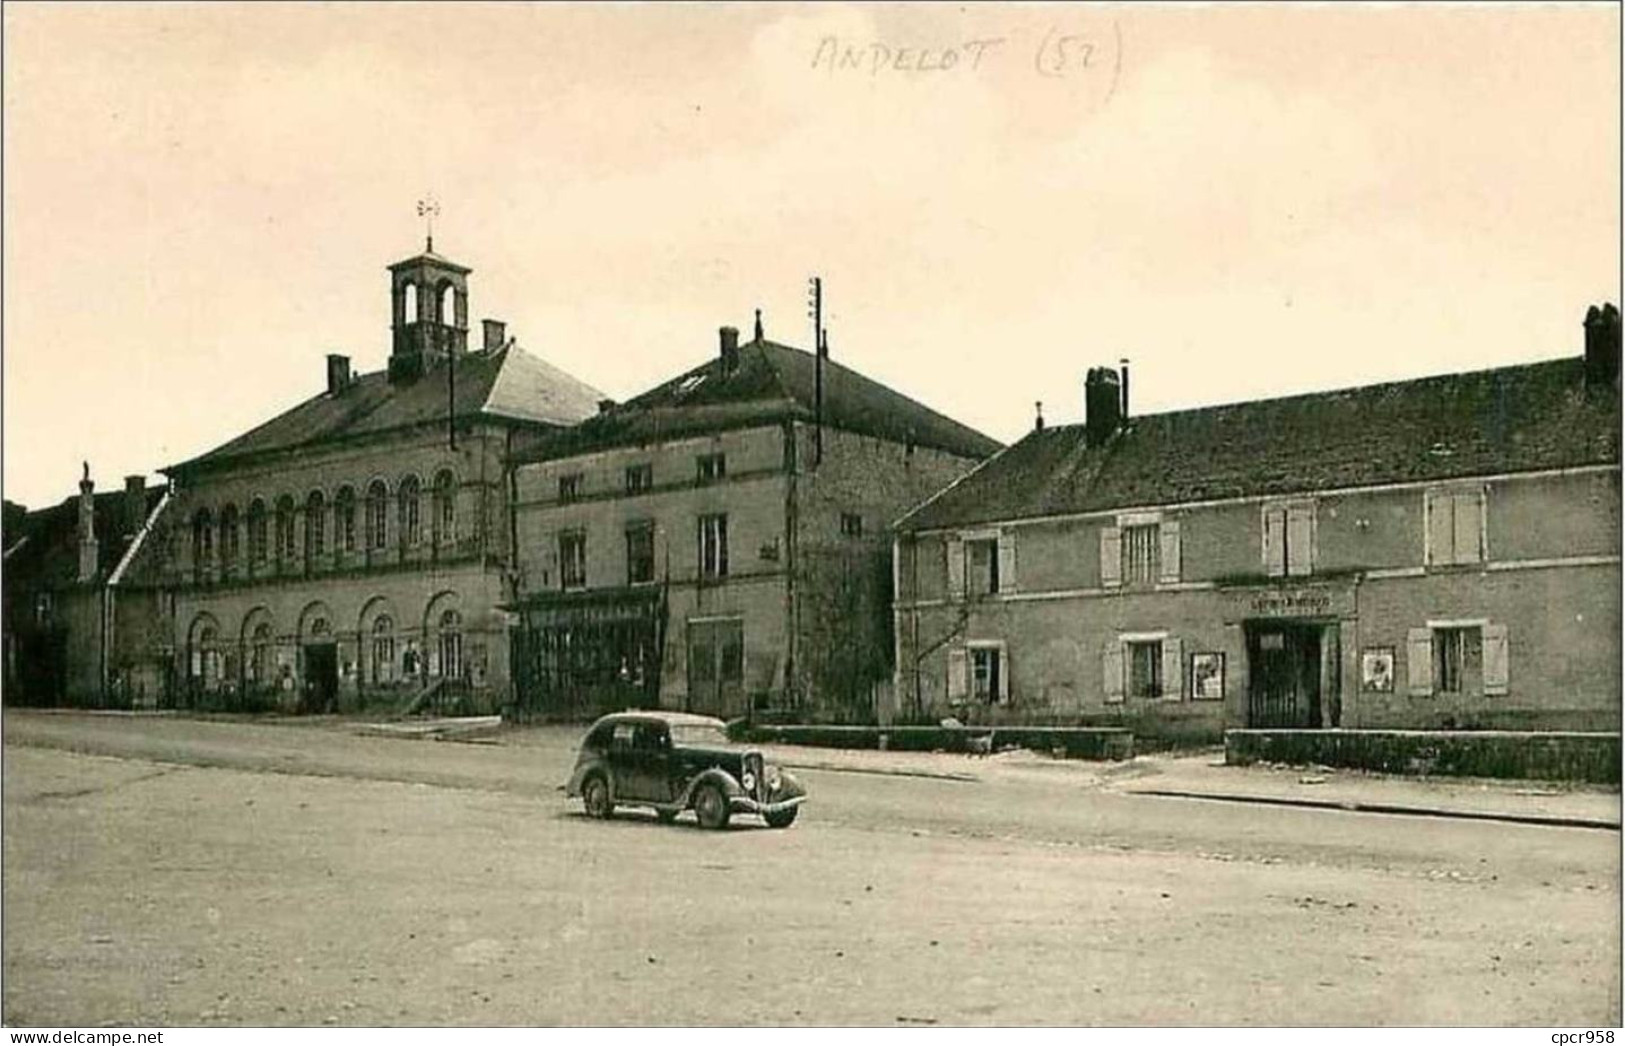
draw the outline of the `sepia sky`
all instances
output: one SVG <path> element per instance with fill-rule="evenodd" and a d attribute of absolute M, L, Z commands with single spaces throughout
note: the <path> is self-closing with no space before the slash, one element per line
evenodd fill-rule
<path fill-rule="evenodd" d="M 708 358 L 723 323 L 749 330 L 752 308 L 763 308 L 769 338 L 807 347 L 806 277 L 824 277 L 833 356 L 1005 442 L 1030 429 L 1037 399 L 1052 423 L 1080 420 L 1084 369 L 1131 357 L 1133 410 L 1154 411 L 1579 353 L 1585 306 L 1618 296 L 1620 273 L 1619 9 L 1614 5 L 1405 7 L 869 5 L 46 5 L 4 5 L 4 496 L 35 508 L 72 494 L 84 458 L 102 490 L 207 450 L 324 388 L 324 354 L 347 352 L 362 371 L 384 366 L 389 340 L 387 265 L 422 248 L 416 199 L 437 195 L 436 250 L 471 267 L 470 318 L 503 318 L 524 347 L 620 399 Z"/>

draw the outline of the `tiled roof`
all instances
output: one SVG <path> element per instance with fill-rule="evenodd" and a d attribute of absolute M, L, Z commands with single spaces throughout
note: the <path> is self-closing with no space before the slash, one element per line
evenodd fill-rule
<path fill-rule="evenodd" d="M 6 534 L 5 578 L 7 586 L 16 586 L 18 591 L 71 585 L 77 581 L 79 561 L 78 513 L 80 496 L 74 495 L 58 504 L 28 513 L 13 533 Z M 95 533 L 98 540 L 98 582 L 105 582 L 166 491 L 161 486 L 145 489 L 141 519 L 126 520 L 126 495 L 122 490 L 94 494 Z"/>
<path fill-rule="evenodd" d="M 446 418 L 447 408 L 447 367 L 442 363 L 414 381 L 390 384 L 386 370 L 360 375 L 336 396 L 325 391 L 209 452 L 166 471 L 175 472 L 254 455 L 303 447 L 344 438 L 379 433 Z M 476 352 L 459 356 L 455 363 L 455 410 L 458 418 L 483 417 L 562 426 L 572 424 L 595 413 L 601 392 L 514 346 L 490 353 Z"/>
<path fill-rule="evenodd" d="M 1510 473 L 1619 462 L 1620 406 L 1618 388 L 1585 388 L 1582 359 L 1570 358 L 1503 368 L 1136 417 L 1103 446 L 1085 446 L 1083 425 L 1060 426 L 1033 432 L 990 463 L 914 511 L 899 524 L 903 530 L 917 530 L 1121 508 Z"/>
<path fill-rule="evenodd" d="M 559 458 L 617 446 L 635 445 L 791 419 L 814 420 L 816 412 L 816 358 L 810 353 L 761 339 L 739 345 L 739 363 L 726 373 L 720 355 L 574 428 L 545 436 L 525 455 L 534 461 Z M 943 450 L 968 458 L 982 459 L 1000 449 L 998 442 L 832 360 L 826 359 L 824 379 L 824 420 L 826 425 L 855 433 Z"/>

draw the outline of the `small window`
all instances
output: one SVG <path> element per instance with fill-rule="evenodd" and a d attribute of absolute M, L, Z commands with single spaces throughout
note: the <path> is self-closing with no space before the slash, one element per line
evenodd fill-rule
<path fill-rule="evenodd" d="M 561 587 L 568 589 L 585 586 L 585 533 L 581 531 L 568 531 L 559 534 L 559 551 Z"/>
<path fill-rule="evenodd" d="M 699 548 L 699 571 L 702 578 L 718 578 L 728 576 L 728 520 L 725 514 L 701 516 L 698 524 Z"/>
<path fill-rule="evenodd" d="M 986 596 L 999 591 L 999 559 L 996 539 L 978 539 L 965 542 L 966 590 L 973 597 Z"/>
<path fill-rule="evenodd" d="M 863 536 L 863 520 L 860 514 L 849 513 L 841 513 L 841 533 L 846 536 L 853 537 Z"/>
<path fill-rule="evenodd" d="M 1000 649 L 976 647 L 970 649 L 972 680 L 972 696 L 975 700 L 987 703 L 995 703 L 1001 701 L 1004 692 L 1002 674 L 1004 669 Z"/>
<path fill-rule="evenodd" d="M 627 467 L 625 471 L 625 489 L 628 494 L 639 494 L 649 491 L 652 487 L 652 464 L 646 463 Z"/>
<path fill-rule="evenodd" d="M 1433 566 L 1475 564 L 1486 560 L 1483 536 L 1484 497 L 1481 490 L 1459 491 L 1429 491 L 1426 502 L 1428 563 Z"/>
<path fill-rule="evenodd" d="M 1458 694 L 1478 691 L 1480 687 L 1482 656 L 1482 644 L 1480 630 L 1475 627 L 1462 628 L 1442 628 L 1434 631 L 1434 664 L 1435 688 L 1437 692 Z"/>
<path fill-rule="evenodd" d="M 1158 641 L 1137 641 L 1127 643 L 1129 695 L 1133 697 L 1144 698 L 1160 698 L 1163 693 L 1162 664 L 1162 643 Z"/>
<path fill-rule="evenodd" d="M 699 483 L 715 483 L 726 477 L 726 458 L 724 454 L 718 453 L 698 456 L 697 461 L 697 478 Z"/>
<path fill-rule="evenodd" d="M 626 531 L 626 540 L 628 584 L 636 584 L 652 582 L 655 575 L 654 530 L 652 524 L 646 522 L 630 525 Z"/>
<path fill-rule="evenodd" d="M 558 498 L 561 503 L 568 503 L 577 501 L 581 495 L 583 484 L 583 475 L 578 473 L 560 476 L 558 480 Z"/>
<path fill-rule="evenodd" d="M 1160 527 L 1155 524 L 1122 527 L 1123 581 L 1131 585 L 1156 583 L 1159 575 Z"/>

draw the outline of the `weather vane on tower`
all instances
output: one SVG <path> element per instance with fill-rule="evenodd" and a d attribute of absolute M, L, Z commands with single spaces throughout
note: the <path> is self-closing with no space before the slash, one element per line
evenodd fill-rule
<path fill-rule="evenodd" d="M 418 216 L 425 219 L 426 227 L 426 250 L 432 253 L 433 249 L 433 222 L 440 212 L 440 208 L 437 198 L 430 192 L 418 200 L 416 206 Z"/>

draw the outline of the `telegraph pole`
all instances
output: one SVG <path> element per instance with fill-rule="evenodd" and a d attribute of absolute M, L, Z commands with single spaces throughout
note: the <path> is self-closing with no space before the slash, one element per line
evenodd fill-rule
<path fill-rule="evenodd" d="M 815 423 L 814 468 L 821 464 L 823 447 L 822 433 L 823 421 L 823 384 L 825 349 L 825 339 L 822 314 L 822 278 L 814 276 L 810 281 L 810 313 L 814 326 L 815 376 Z"/>

